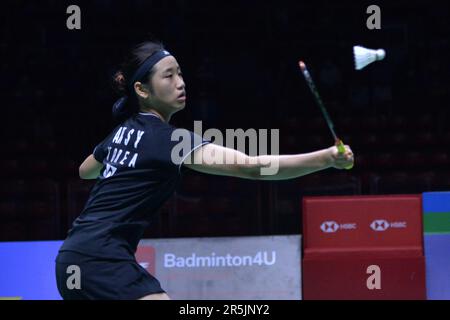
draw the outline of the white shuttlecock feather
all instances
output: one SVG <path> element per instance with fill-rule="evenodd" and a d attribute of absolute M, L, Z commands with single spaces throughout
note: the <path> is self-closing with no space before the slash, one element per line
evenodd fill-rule
<path fill-rule="evenodd" d="M 362 69 L 373 62 L 383 60 L 385 56 L 385 51 L 382 49 L 375 50 L 362 47 L 363 46 L 354 46 L 353 49 L 355 65 L 355 69 L 357 70 L 361 70 Z"/>

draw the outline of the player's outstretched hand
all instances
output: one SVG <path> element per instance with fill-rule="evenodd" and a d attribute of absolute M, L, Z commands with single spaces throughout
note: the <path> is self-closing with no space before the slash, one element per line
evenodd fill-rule
<path fill-rule="evenodd" d="M 333 167 L 337 169 L 347 169 L 352 167 L 354 163 L 354 156 L 350 146 L 346 145 L 345 146 L 345 151 L 344 153 L 340 153 L 338 152 L 338 148 L 336 146 L 330 147 L 331 154 L 332 158 L 332 167 Z"/>

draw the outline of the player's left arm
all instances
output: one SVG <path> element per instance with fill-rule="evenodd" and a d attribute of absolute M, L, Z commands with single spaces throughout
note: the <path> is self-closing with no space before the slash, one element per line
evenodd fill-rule
<path fill-rule="evenodd" d="M 91 153 L 84 161 L 80 166 L 79 169 L 79 175 L 81 179 L 95 179 L 99 176 L 101 171 L 103 167 L 103 163 L 98 162 Z"/>

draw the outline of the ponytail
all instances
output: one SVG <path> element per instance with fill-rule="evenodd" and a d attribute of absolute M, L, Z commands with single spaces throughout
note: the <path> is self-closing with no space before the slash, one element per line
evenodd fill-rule
<path fill-rule="evenodd" d="M 133 48 L 129 56 L 123 64 L 121 70 L 117 72 L 113 77 L 113 87 L 120 97 L 114 104 L 112 108 L 112 112 L 114 120 L 121 120 L 129 117 L 139 111 L 139 104 L 135 93 L 132 87 L 133 84 L 127 82 L 133 82 L 137 81 L 148 82 L 154 71 L 152 67 L 143 74 L 144 75 L 139 74 L 139 79 L 133 79 L 135 75 L 139 70 L 143 63 L 151 56 L 158 51 L 164 51 L 164 46 L 159 41 L 149 41 L 140 44 Z"/>

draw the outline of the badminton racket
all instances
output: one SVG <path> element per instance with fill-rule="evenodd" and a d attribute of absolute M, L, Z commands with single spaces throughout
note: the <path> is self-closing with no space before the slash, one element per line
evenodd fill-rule
<path fill-rule="evenodd" d="M 345 154 L 345 149 L 343 141 L 337 136 L 334 129 L 334 125 L 325 107 L 308 70 L 305 63 L 303 61 L 299 61 L 299 66 L 302 73 L 322 113 L 331 132 L 335 142 L 335 144 L 340 154 Z M 345 167 L 346 170 L 351 169 L 354 165 L 349 165 L 351 166 Z"/>

